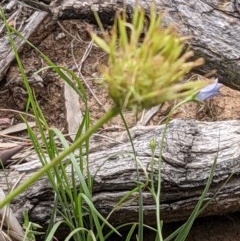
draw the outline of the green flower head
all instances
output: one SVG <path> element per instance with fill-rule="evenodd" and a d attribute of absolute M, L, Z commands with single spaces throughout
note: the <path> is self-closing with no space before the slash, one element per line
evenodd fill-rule
<path fill-rule="evenodd" d="M 163 102 L 191 95 L 199 90 L 209 83 L 205 81 L 179 82 L 192 68 L 203 64 L 203 59 L 198 59 L 194 61 L 188 61 L 193 55 L 192 51 L 184 51 L 184 46 L 186 39 L 178 36 L 171 27 L 163 28 L 161 18 L 156 12 L 154 8 L 151 9 L 149 19 L 148 26 L 145 25 L 146 19 L 143 9 L 136 7 L 134 11 L 131 23 L 126 21 L 126 15 L 122 13 L 117 15 L 114 26 L 110 34 L 105 33 L 103 38 L 99 37 L 95 34 L 91 33 L 93 39 L 102 49 L 108 53 L 108 65 L 102 68 L 102 75 L 108 86 L 109 95 L 117 106 L 123 109 L 139 110 L 157 105 Z M 143 34 L 144 28 L 146 30 Z"/>

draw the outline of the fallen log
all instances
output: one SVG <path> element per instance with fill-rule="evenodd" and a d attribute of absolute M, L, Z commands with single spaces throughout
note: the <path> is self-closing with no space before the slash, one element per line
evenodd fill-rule
<path fill-rule="evenodd" d="M 147 11 L 149 11 L 150 5 L 154 2 L 159 11 L 163 14 L 164 23 L 173 25 L 180 34 L 193 37 L 190 44 L 197 56 L 205 57 L 206 63 L 199 71 L 205 74 L 211 72 L 224 84 L 234 89 L 240 90 L 240 44 L 239 40 L 240 32 L 240 8 L 237 0 L 229 0 L 225 1 L 217 0 L 216 1 L 208 0 L 203 1 L 199 0 L 182 0 L 172 1 L 158 0 L 152 1 L 138 0 L 137 2 Z M 103 1 L 90 0 L 86 1 L 78 0 L 62 0 L 54 1 L 48 5 L 41 1 L 35 0 L 20 0 L 28 4 L 51 13 L 55 20 L 72 19 L 94 20 L 93 10 L 99 13 L 102 23 L 112 21 L 115 12 L 120 9 L 126 8 L 128 13 L 131 14 L 135 5 L 135 0 L 130 0 L 126 1 L 120 0 Z"/>
<path fill-rule="evenodd" d="M 193 120 L 174 120 L 169 124 L 164 141 L 161 169 L 162 176 L 161 209 L 161 219 L 165 222 L 183 220 L 187 219 L 197 202 L 206 184 L 214 159 L 217 158 L 217 163 L 213 181 L 205 199 L 206 201 L 213 197 L 220 188 L 222 188 L 218 194 L 201 215 L 205 216 L 228 213 L 240 210 L 240 181 L 239 177 L 240 171 L 240 121 L 208 122 L 200 122 Z M 89 160 L 89 169 L 93 182 L 93 198 L 96 208 L 106 217 L 114 209 L 116 204 L 130 191 L 136 187 L 137 176 L 136 165 L 130 141 L 126 133 L 116 133 L 116 139 L 100 139 L 93 141 Z M 137 126 L 131 130 L 136 156 L 141 164 L 139 169 L 140 175 L 140 180 L 148 185 L 143 191 L 144 217 L 145 223 L 156 224 L 155 215 L 155 205 L 149 189 L 149 175 L 153 172 L 156 183 L 158 171 L 159 147 L 164 127 L 165 126 Z M 12 202 L 11 207 L 18 220 L 22 220 L 23 211 L 27 210 L 31 221 L 44 225 L 48 223 L 52 209 L 54 194 L 46 177 L 44 177 Z M 18 179 L 21 183 L 34 173 L 41 165 L 39 161 L 35 161 L 19 165 L 14 165 L 10 168 L 0 172 L 0 187 L 7 193 L 16 183 Z M 116 209 L 110 217 L 111 222 L 115 225 L 138 220 L 138 196 L 135 192 L 126 203 Z M 156 139 L 157 147 L 153 154 L 150 150 L 150 141 Z M 222 186 L 231 175 L 231 178 L 223 188 Z M 151 166 L 152 160 L 154 160 L 153 170 Z"/>

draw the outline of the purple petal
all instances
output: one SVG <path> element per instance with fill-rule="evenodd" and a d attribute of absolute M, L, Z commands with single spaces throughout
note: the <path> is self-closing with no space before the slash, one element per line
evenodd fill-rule
<path fill-rule="evenodd" d="M 196 97 L 197 100 L 202 101 L 203 101 L 218 95 L 219 93 L 220 95 L 220 89 L 223 85 L 219 83 L 218 84 L 218 79 L 215 79 L 215 82 L 211 84 L 210 84 L 202 89 L 203 90 L 200 90 Z"/>

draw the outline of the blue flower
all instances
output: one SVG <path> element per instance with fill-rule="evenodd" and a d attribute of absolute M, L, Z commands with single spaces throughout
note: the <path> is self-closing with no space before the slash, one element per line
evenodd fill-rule
<path fill-rule="evenodd" d="M 212 83 L 208 85 L 199 91 L 195 98 L 195 99 L 199 101 L 203 101 L 218 95 L 220 94 L 220 88 L 224 85 L 220 83 L 218 83 L 218 79 L 216 78 L 214 82 L 215 83 Z"/>

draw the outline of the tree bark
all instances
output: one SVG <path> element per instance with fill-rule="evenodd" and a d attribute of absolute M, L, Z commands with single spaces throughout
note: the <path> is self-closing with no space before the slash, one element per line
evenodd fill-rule
<path fill-rule="evenodd" d="M 165 222 L 184 220 L 189 217 L 201 194 L 206 184 L 214 159 L 217 158 L 217 163 L 212 184 L 206 196 L 205 202 L 214 196 L 228 178 L 232 175 L 229 181 L 220 191 L 216 197 L 202 214 L 204 216 L 228 213 L 240 210 L 239 204 L 240 192 L 240 181 L 239 177 L 240 169 L 239 163 L 240 151 L 240 121 L 230 121 L 209 123 L 190 120 L 174 120 L 169 124 L 164 141 L 164 146 L 162 154 L 161 173 L 162 182 L 161 191 L 161 219 Z M 96 207 L 105 217 L 114 209 L 116 204 L 129 192 L 136 187 L 137 178 L 136 165 L 131 145 L 126 133 L 116 134 L 115 141 L 108 139 L 95 139 L 91 145 L 91 152 L 89 158 L 89 169 L 93 184 L 93 199 Z M 159 152 L 164 125 L 160 126 L 137 126 L 131 130 L 136 156 L 139 163 L 140 181 L 149 185 L 143 190 L 144 218 L 146 224 L 156 224 L 155 215 L 155 204 L 149 190 L 150 182 L 149 177 L 153 172 L 155 183 L 157 183 Z M 28 209 L 31 220 L 44 225 L 49 221 L 53 202 L 53 193 L 46 176 L 13 201 L 11 206 L 18 219 L 21 220 L 23 211 Z M 41 165 L 39 161 L 13 166 L 1 172 L 0 187 L 8 192 L 22 174 L 26 175 L 19 181 L 22 182 L 34 173 Z M 138 220 L 138 197 L 135 192 L 125 204 L 116 209 L 110 217 L 110 221 L 115 225 Z M 157 146 L 155 152 L 151 153 L 150 142 L 155 139 Z"/>
<path fill-rule="evenodd" d="M 47 15 L 47 14 L 48 13 L 44 12 L 35 11 L 34 13 L 30 15 L 26 24 L 23 24 L 23 28 L 20 32 L 23 37 L 24 38 L 21 38 L 14 34 L 12 34 L 12 37 L 14 41 L 17 51 L 20 53 L 25 43 L 26 43 L 24 39 L 29 39 L 29 38 L 35 31 L 42 22 Z M 5 31 L 4 35 L 0 36 L 0 50 L 1 48 L 0 55 L 0 81 L 4 78 L 11 64 L 15 59 L 15 55 L 10 44 L 10 43 L 7 32 Z M 4 24 L 0 20 L 0 27 L 4 29 Z"/>

